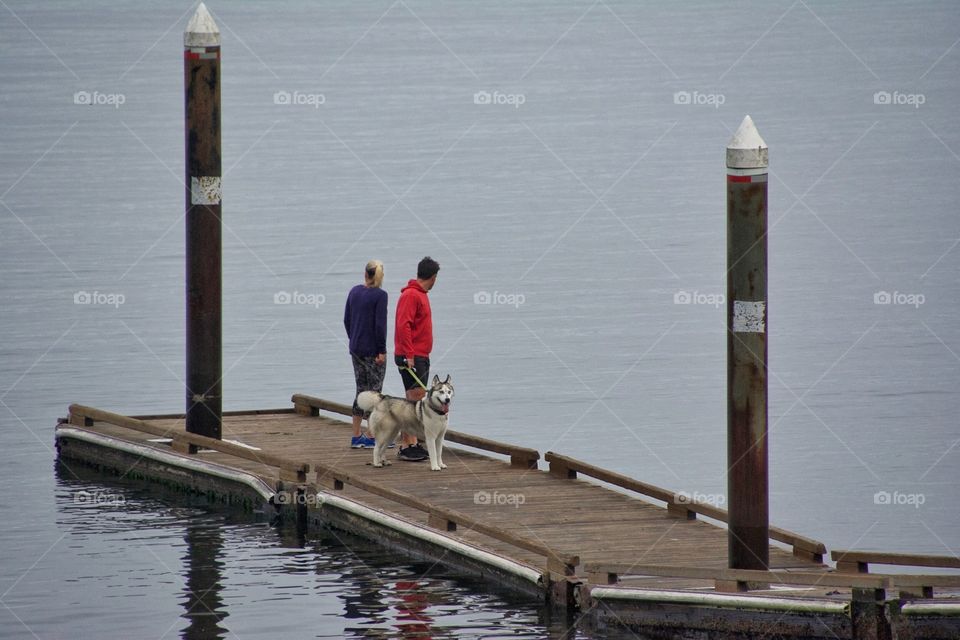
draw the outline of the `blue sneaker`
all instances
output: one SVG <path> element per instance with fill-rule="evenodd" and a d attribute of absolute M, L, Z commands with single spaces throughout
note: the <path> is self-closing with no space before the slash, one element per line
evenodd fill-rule
<path fill-rule="evenodd" d="M 361 435 L 362 436 L 355 436 L 351 438 L 351 448 L 356 449 L 369 448 L 373 448 L 375 445 L 375 440 L 369 437 Z"/>

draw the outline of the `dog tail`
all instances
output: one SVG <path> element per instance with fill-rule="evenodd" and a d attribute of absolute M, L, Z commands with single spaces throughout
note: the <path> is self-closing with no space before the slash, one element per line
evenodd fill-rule
<path fill-rule="evenodd" d="M 381 393 L 370 391 L 364 391 L 359 394 L 357 398 L 357 404 L 363 411 L 368 412 L 372 411 L 382 398 Z"/>

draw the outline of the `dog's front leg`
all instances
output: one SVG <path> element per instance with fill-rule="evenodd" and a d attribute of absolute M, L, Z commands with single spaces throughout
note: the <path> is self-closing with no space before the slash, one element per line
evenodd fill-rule
<path fill-rule="evenodd" d="M 442 454 L 444 442 L 445 432 L 444 430 L 437 438 L 435 447 L 437 454 L 437 462 L 440 469 L 444 469 L 448 466 L 444 464 L 442 460 Z"/>
<path fill-rule="evenodd" d="M 441 470 L 441 466 L 439 464 L 439 455 L 438 453 L 435 439 L 431 438 L 427 438 L 426 442 L 429 458 L 431 471 L 437 471 Z"/>

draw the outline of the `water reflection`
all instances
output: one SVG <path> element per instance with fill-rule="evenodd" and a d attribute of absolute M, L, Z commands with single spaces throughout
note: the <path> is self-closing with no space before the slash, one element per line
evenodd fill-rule
<path fill-rule="evenodd" d="M 218 524 L 188 525 L 185 536 L 186 550 L 183 560 L 186 568 L 185 609 L 183 616 L 189 620 L 189 625 L 181 631 L 181 637 L 185 640 L 218 640 L 225 637 L 228 629 L 220 623 L 228 615 L 221 596 L 221 574 L 224 564 L 221 558 L 223 541 Z"/>
<path fill-rule="evenodd" d="M 341 584 L 355 586 L 351 589 L 345 588 L 338 596 L 343 602 L 343 617 L 348 620 L 357 620 L 377 624 L 384 624 L 388 619 L 389 608 L 382 600 L 382 593 L 386 590 L 386 586 L 374 577 L 370 569 L 366 567 L 360 568 L 351 568 L 341 574 Z"/>
<path fill-rule="evenodd" d="M 411 561 L 348 533 L 328 529 L 306 535 L 294 526 L 279 526 L 271 520 L 272 513 L 254 514 L 238 512 L 202 499 L 147 486 L 138 481 L 123 481 L 72 464 L 72 472 L 58 469 L 58 524 L 83 550 L 84 556 L 104 568 L 97 582 L 84 581 L 82 589 L 97 598 L 108 589 L 119 588 L 131 594 L 149 588 L 149 601 L 140 600 L 123 625 L 128 637 L 166 636 L 194 640 L 218 640 L 228 637 L 267 637 L 376 638 L 553 638 L 636 637 L 584 629 L 566 616 L 551 617 L 535 600 L 506 592 L 485 581 L 458 575 L 431 561 Z M 116 618 L 90 620 L 87 635 L 108 636 L 115 631 Z M 117 500 L 78 507 L 74 497 L 85 493 L 115 496 Z M 40 636 L 64 637 L 64 629 L 52 624 Z M 69 573 L 69 569 L 53 568 L 55 574 Z M 61 598 L 76 598 L 67 591 Z"/>
<path fill-rule="evenodd" d="M 395 618 L 397 628 L 401 630 L 404 637 L 430 637 L 431 624 L 433 620 L 426 612 L 430 605 L 429 600 L 425 592 L 420 590 L 420 585 L 418 581 L 405 581 L 396 581 L 394 586 L 400 601 L 395 607 L 397 614 Z"/>

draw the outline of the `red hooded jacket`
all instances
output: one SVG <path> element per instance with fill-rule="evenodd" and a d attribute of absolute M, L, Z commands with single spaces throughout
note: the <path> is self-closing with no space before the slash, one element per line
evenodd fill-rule
<path fill-rule="evenodd" d="M 416 279 L 411 279 L 403 289 L 397 303 L 395 326 L 395 354 L 404 357 L 429 357 L 433 344 L 431 308 L 428 297 L 427 291 L 422 288 Z"/>

